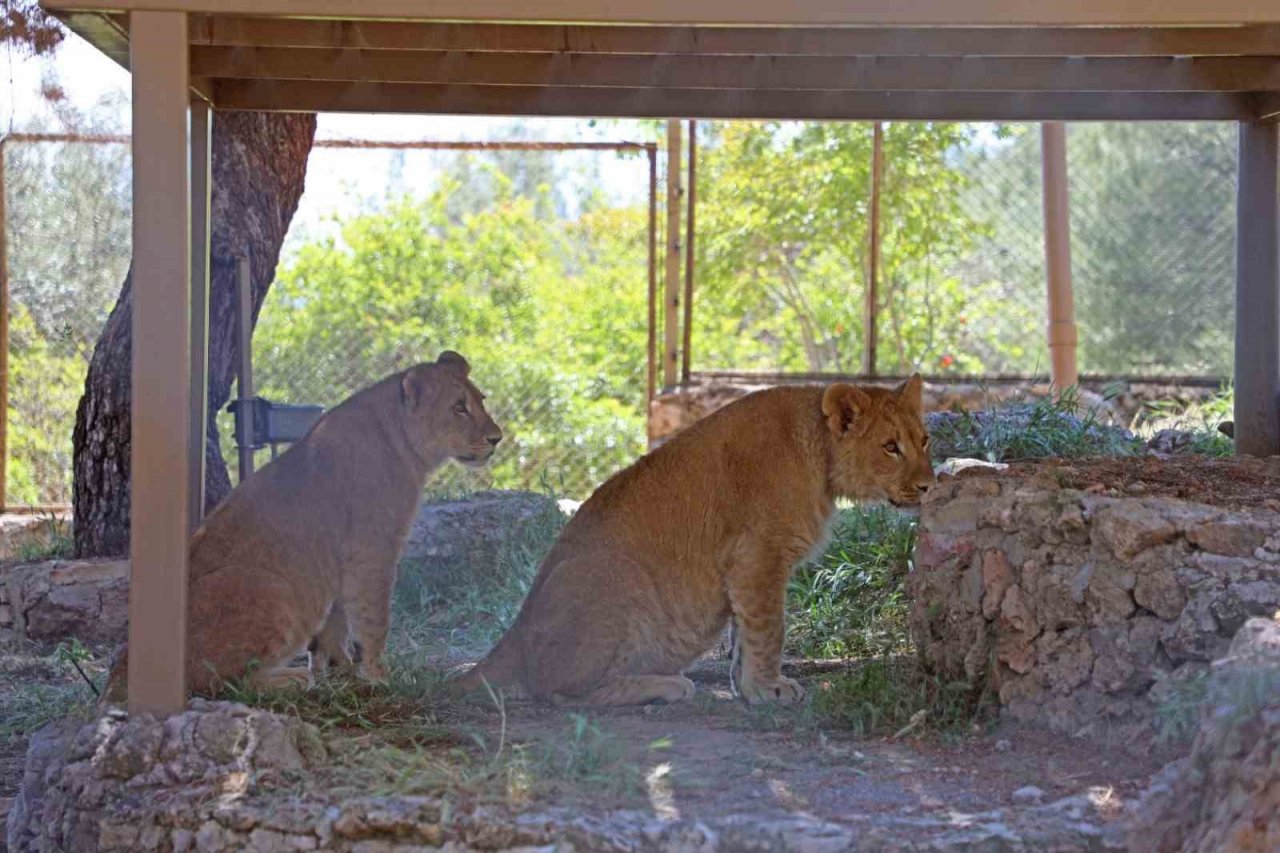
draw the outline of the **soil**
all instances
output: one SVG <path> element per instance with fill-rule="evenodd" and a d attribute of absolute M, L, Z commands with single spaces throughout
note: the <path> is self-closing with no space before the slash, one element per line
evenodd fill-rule
<path fill-rule="evenodd" d="M 1051 477 L 1061 486 L 1110 496 L 1131 497 L 1166 497 L 1233 509 L 1261 508 L 1280 512 L 1280 457 L 1258 458 L 1215 458 L 1187 455 L 1163 458 L 1155 456 L 1119 457 L 1061 460 L 1043 460 L 1013 463 L 1006 473 L 1021 476 L 1031 476 L 1041 472 Z M 971 469 L 959 473 L 961 477 L 993 475 L 982 469 Z"/>

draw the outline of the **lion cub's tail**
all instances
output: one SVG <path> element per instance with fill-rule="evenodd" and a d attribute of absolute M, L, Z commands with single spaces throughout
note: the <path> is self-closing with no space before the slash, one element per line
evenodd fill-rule
<path fill-rule="evenodd" d="M 484 659 L 461 675 L 454 682 L 458 690 L 469 693 L 480 693 L 486 695 L 500 691 L 506 698 L 524 698 L 527 694 L 520 676 L 521 659 L 516 642 L 513 638 L 515 633 L 514 628 L 507 632 Z"/>

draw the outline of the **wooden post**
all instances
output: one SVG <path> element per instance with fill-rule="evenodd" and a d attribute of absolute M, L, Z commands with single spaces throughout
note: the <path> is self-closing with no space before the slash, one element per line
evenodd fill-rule
<path fill-rule="evenodd" d="M 656 390 L 657 355 L 656 348 L 657 263 L 656 259 L 657 245 L 657 223 L 656 206 L 657 184 L 657 146 L 652 144 L 647 148 L 649 172 L 648 249 L 648 320 L 647 353 L 646 365 L 647 369 L 646 426 L 647 437 L 651 442 L 653 437 L 652 422 L 652 407 Z"/>
<path fill-rule="evenodd" d="M 877 324 L 878 302 L 878 279 L 881 253 L 880 236 L 881 191 L 884 171 L 883 142 L 883 124 L 877 121 L 873 125 L 873 139 L 868 238 L 868 271 L 864 310 L 864 326 L 865 342 L 862 373 L 869 378 L 874 377 L 876 373 L 878 335 Z"/>
<path fill-rule="evenodd" d="M 239 431 L 237 436 L 239 465 L 238 470 L 239 481 L 244 482 L 252 473 L 254 468 L 253 427 L 250 406 L 255 394 L 252 365 L 252 322 L 251 265 L 248 257 L 241 257 L 237 264 L 236 336 L 239 353 L 238 400 L 240 407 L 238 414 Z"/>
<path fill-rule="evenodd" d="M 1051 362 L 1051 379 L 1053 387 L 1059 392 L 1079 384 L 1076 352 L 1078 335 L 1074 317 L 1069 220 L 1069 205 L 1065 126 L 1060 122 L 1044 122 L 1041 127 L 1044 236 L 1047 282 L 1047 333 Z"/>
<path fill-rule="evenodd" d="M 683 342 L 681 354 L 681 384 L 688 384 L 690 380 L 691 364 L 692 312 L 695 278 L 695 223 L 697 164 L 697 129 L 695 120 L 690 120 L 688 146 L 687 212 L 685 248 L 685 292 L 683 318 Z"/>
<path fill-rule="evenodd" d="M 1234 383 L 1234 440 L 1237 455 L 1267 456 L 1280 454 L 1280 231 L 1280 184 L 1278 180 L 1278 139 L 1280 128 L 1276 123 L 1241 122 L 1239 128 L 1237 219 L 1237 258 Z"/>
<path fill-rule="evenodd" d="M 133 94 L 133 257 L 131 495 L 131 567 L 129 635 L 128 705 L 131 713 L 171 714 L 184 709 L 188 570 L 190 468 L 188 462 L 190 403 L 190 237 L 188 19 L 184 12 L 134 12 L 130 18 L 130 48 Z"/>
<path fill-rule="evenodd" d="M 8 137 L 0 137 L 0 513 L 7 509 L 7 443 L 9 396 L 8 386 L 10 287 L 7 248 L 7 224 L 5 162 Z"/>
<path fill-rule="evenodd" d="M 205 475 L 208 397 L 208 320 L 210 271 L 209 267 L 212 113 L 212 107 L 203 99 L 193 99 L 191 103 L 191 280 L 192 302 L 191 312 L 190 407 L 189 465 L 191 484 L 188 524 L 192 532 L 202 523 L 205 507 Z"/>
<path fill-rule="evenodd" d="M 680 241 L 681 159 L 681 122 L 677 119 L 668 119 L 667 124 L 667 215 L 664 318 L 663 385 L 667 388 L 673 387 L 677 380 L 677 353 L 679 342 L 679 315 L 681 264 L 682 259 Z"/>

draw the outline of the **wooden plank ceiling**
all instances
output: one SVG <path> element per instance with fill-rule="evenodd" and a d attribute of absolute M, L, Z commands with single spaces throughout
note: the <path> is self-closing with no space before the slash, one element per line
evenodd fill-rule
<path fill-rule="evenodd" d="M 1042 120 L 1273 119 L 1280 111 L 1280 23 L 1235 26 L 833 27 L 610 25 L 346 20 L 194 14 L 190 28 L 192 85 L 221 109 L 636 117 L 974 120 Z M 64 21 L 122 64 L 128 63 L 128 17 L 124 13 L 60 11 Z"/>

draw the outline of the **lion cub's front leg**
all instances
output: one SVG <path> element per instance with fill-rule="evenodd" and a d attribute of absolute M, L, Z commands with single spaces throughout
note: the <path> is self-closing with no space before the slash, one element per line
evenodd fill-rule
<path fill-rule="evenodd" d="M 731 683 L 735 693 L 750 704 L 772 701 L 787 703 L 799 701 L 804 695 L 804 689 L 799 683 L 780 674 L 785 622 L 784 606 L 786 585 L 790 572 L 790 563 L 779 559 L 767 559 L 755 556 L 737 563 L 728 575 L 727 583 L 732 613 L 732 644 Z"/>

